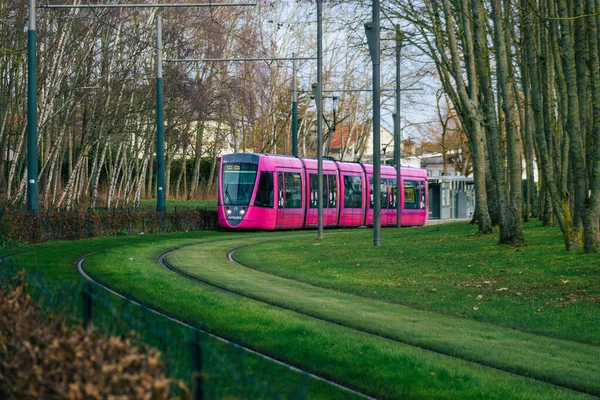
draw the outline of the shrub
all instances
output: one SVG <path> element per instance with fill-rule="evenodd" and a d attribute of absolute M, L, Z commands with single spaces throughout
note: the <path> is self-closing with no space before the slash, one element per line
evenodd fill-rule
<path fill-rule="evenodd" d="M 0 247 L 6 247 L 18 242 L 35 243 L 50 240 L 68 240 L 102 236 L 122 235 L 166 231 L 212 230 L 217 228 L 217 211 L 196 209 L 168 212 L 164 217 L 156 211 L 124 209 L 102 210 L 90 209 L 82 211 L 76 209 L 68 211 L 62 210 L 52 210 L 42 211 L 38 214 L 19 210 L 7 210 L 0 214 Z"/>
<path fill-rule="evenodd" d="M 69 328 L 63 318 L 44 313 L 40 308 L 25 292 L 22 274 L 16 287 L 6 292 L 0 290 L 0 398 L 40 398 L 49 399 L 116 398 L 167 399 L 175 398 L 172 393 L 173 386 L 178 386 L 184 398 L 190 398 L 190 392 L 181 381 L 170 380 L 165 375 L 158 351 L 143 345 L 133 345 L 134 335 L 125 338 L 104 336 L 91 327 L 86 330 L 78 326 Z"/>

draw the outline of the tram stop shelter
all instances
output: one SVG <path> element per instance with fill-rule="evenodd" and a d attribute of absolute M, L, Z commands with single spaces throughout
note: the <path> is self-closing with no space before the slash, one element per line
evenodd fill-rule
<path fill-rule="evenodd" d="M 429 220 L 463 219 L 472 217 L 475 209 L 475 205 L 474 182 L 472 177 L 456 176 L 428 176 Z"/>

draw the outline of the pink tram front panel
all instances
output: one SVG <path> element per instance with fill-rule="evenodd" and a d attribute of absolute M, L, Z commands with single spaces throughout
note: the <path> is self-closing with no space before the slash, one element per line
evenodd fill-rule
<path fill-rule="evenodd" d="M 317 160 L 283 156 L 243 153 L 222 156 L 218 188 L 219 192 L 218 220 L 221 227 L 240 229 L 260 229 L 264 230 L 314 228 L 318 225 L 318 181 Z M 368 164 L 323 160 L 323 222 L 325 227 L 355 227 L 373 224 L 373 166 Z M 419 169 L 401 168 L 400 200 L 403 204 L 402 225 L 425 225 L 427 218 L 427 200 L 426 171 Z M 398 191 L 395 166 L 381 166 L 381 226 L 396 226 L 396 205 Z"/>

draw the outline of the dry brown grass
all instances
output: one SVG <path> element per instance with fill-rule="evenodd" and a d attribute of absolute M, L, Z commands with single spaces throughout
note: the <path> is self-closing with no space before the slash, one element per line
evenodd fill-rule
<path fill-rule="evenodd" d="M 183 383 L 166 377 L 158 351 L 141 344 L 133 344 L 133 336 L 124 338 L 105 336 L 92 328 L 68 327 L 64 318 L 47 314 L 26 294 L 22 275 L 15 286 L 7 292 L 0 291 L 0 399 L 93 399 L 97 398 L 114 399 L 174 399 L 173 388 L 178 387 L 183 398 L 190 398 L 190 393 Z"/>

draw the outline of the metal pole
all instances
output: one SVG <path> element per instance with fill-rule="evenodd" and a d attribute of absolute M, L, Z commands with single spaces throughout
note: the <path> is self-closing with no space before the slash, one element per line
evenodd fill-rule
<path fill-rule="evenodd" d="M 156 122 L 157 124 L 156 146 L 157 184 L 157 211 L 164 214 L 166 209 L 165 204 L 165 170 L 164 147 L 164 111 L 162 58 L 162 19 L 160 14 L 157 14 L 156 21 L 156 32 L 157 52 L 156 56 L 157 72 L 156 80 L 157 104 Z"/>
<path fill-rule="evenodd" d="M 381 110 L 380 99 L 381 95 L 380 86 L 380 30 L 379 7 L 379 0 L 373 0 L 372 7 L 372 22 L 369 24 L 365 24 L 365 28 L 367 36 L 373 67 L 372 79 L 373 95 L 373 224 L 374 230 L 373 234 L 374 246 L 377 247 L 381 246 L 381 208 L 380 183 L 381 179 L 380 134 L 380 122 Z"/>
<path fill-rule="evenodd" d="M 317 197 L 318 209 L 318 238 L 323 239 L 323 152 L 323 137 L 322 114 L 322 75 L 323 53 L 323 41 L 322 18 L 322 0 L 317 0 L 317 87 L 315 99 L 317 102 L 317 125 L 318 155 L 318 193 Z"/>
<path fill-rule="evenodd" d="M 401 199 L 401 190 L 403 190 L 403 186 L 401 184 L 401 65 L 400 67 L 401 56 L 402 38 L 399 32 L 396 41 L 396 97 L 394 125 L 395 130 L 394 135 L 394 163 L 397 169 L 396 174 L 397 179 L 396 208 L 397 216 L 396 227 L 401 228 L 401 212 L 402 208 Z"/>
<path fill-rule="evenodd" d="M 27 192 L 27 210 L 35 213 L 39 213 L 38 200 L 38 154 L 37 143 L 38 139 L 37 124 L 37 67 L 36 44 L 37 35 L 36 32 L 36 0 L 29 0 L 28 52 L 27 54 L 28 64 L 28 87 L 27 110 Z"/>
<path fill-rule="evenodd" d="M 298 154 L 298 115 L 297 92 L 297 76 L 296 78 L 297 61 L 295 57 L 294 59 L 295 54 L 292 54 L 293 61 L 292 62 L 292 120 L 292 155 L 297 158 Z"/>

